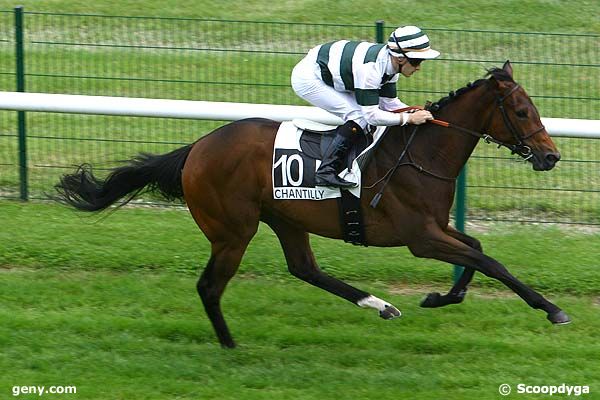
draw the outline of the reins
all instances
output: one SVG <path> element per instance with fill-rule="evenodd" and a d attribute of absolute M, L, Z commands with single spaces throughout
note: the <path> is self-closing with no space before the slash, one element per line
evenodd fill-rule
<path fill-rule="evenodd" d="M 504 124 L 511 133 L 517 142 L 516 144 L 507 143 L 496 139 L 487 133 L 483 133 L 456 125 L 450 122 L 437 119 L 430 120 L 426 122 L 443 127 L 457 130 L 483 140 L 488 144 L 493 143 L 498 145 L 498 148 L 505 147 L 511 150 L 511 154 L 517 154 L 527 160 L 533 156 L 531 148 L 523 142 L 546 128 L 543 125 L 532 132 L 523 136 L 519 134 L 509 117 L 504 107 L 504 101 L 520 87 L 517 83 L 508 93 L 503 96 L 497 95 L 496 100 L 497 108 L 500 110 Z M 376 208 L 383 194 L 384 190 L 394 173 L 400 166 L 407 165 L 412 166 L 422 172 L 442 180 L 454 181 L 457 177 L 451 178 L 435 174 L 412 162 L 402 163 L 403 159 L 408 152 L 410 146 L 418 129 L 419 125 L 416 125 L 409 138 L 395 165 L 381 178 L 373 184 L 364 188 L 373 188 L 382 181 L 384 181 L 383 185 L 370 202 L 371 208 Z M 432 104 L 428 102 L 425 107 L 413 106 L 400 109 L 393 111 L 397 113 L 415 110 L 428 109 Z M 496 109 L 495 107 L 490 113 L 483 130 L 484 132 L 488 131 Z"/>
<path fill-rule="evenodd" d="M 383 192 L 386 186 L 396 170 L 402 165 L 401 162 L 404 157 L 408 151 L 411 143 L 418 129 L 419 125 L 415 125 L 415 126 L 404 148 L 395 165 L 385 174 L 383 178 L 376 182 L 372 187 L 379 183 L 383 179 L 385 179 L 384 183 L 381 188 L 373 198 L 369 205 L 373 208 L 376 208 L 383 194 Z"/>

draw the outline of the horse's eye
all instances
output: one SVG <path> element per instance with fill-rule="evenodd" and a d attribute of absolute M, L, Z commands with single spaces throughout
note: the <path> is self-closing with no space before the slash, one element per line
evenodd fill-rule
<path fill-rule="evenodd" d="M 516 110 L 516 115 L 520 118 L 527 118 L 527 111 L 525 110 L 518 110 L 517 112 Z"/>

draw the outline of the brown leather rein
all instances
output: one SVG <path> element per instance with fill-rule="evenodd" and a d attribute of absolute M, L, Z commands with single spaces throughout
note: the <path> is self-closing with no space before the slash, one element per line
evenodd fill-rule
<path fill-rule="evenodd" d="M 498 140 L 493 137 L 488 133 L 483 133 L 462 127 L 446 121 L 435 119 L 427 121 L 436 125 L 457 130 L 461 132 L 469 134 L 479 139 L 483 139 L 487 143 L 494 143 L 501 147 L 505 147 L 511 150 L 511 154 L 517 154 L 526 160 L 530 159 L 533 156 L 531 148 L 523 142 L 545 129 L 543 125 L 532 132 L 523 136 L 520 135 L 508 116 L 504 107 L 504 101 L 515 91 L 520 87 L 517 83 L 507 94 L 503 96 L 497 95 L 496 99 L 497 107 L 500 111 L 505 125 L 518 143 L 512 144 Z M 418 124 L 413 130 L 395 166 L 390 169 L 382 178 L 366 188 L 371 188 L 383 181 L 385 182 L 370 202 L 371 207 L 376 208 L 383 194 L 385 187 L 398 167 L 405 165 L 413 166 L 420 171 L 442 180 L 453 181 L 456 179 L 442 176 L 429 171 L 411 161 L 402 163 L 404 158 L 408 153 L 410 159 L 409 148 L 418 128 Z M 430 103 L 426 107 L 416 106 L 412 106 L 392 111 L 396 113 L 426 109 L 429 109 Z M 490 112 L 490 113 L 483 130 L 487 132 L 495 113 L 496 108 Z"/>
<path fill-rule="evenodd" d="M 505 125 L 518 143 L 512 144 L 498 140 L 493 137 L 488 133 L 483 133 L 462 127 L 446 121 L 435 119 L 427 121 L 436 125 L 457 130 L 461 132 L 466 133 L 483 140 L 487 143 L 493 143 L 498 145 L 498 147 L 505 147 L 511 150 L 511 154 L 517 154 L 527 160 L 533 156 L 531 148 L 523 142 L 545 129 L 543 125 L 532 132 L 523 136 L 520 135 L 508 116 L 504 107 L 504 101 L 520 87 L 517 83 L 506 95 L 502 96 L 498 95 L 496 98 L 497 107 L 500 111 Z M 417 110 L 428 109 L 428 107 L 414 106 L 404 108 L 392 111 L 395 113 Z M 490 114 L 483 130 L 487 132 L 495 113 L 495 108 Z"/>

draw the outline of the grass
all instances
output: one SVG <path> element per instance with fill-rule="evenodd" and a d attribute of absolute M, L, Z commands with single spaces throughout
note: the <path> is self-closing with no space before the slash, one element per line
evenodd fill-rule
<path fill-rule="evenodd" d="M 359 283 L 400 307 L 404 314 L 400 320 L 383 321 L 372 311 L 361 309 L 303 283 L 291 279 L 255 278 L 234 279 L 224 298 L 223 307 L 239 346 L 234 352 L 220 349 L 194 290 L 194 275 L 163 270 L 126 272 L 118 271 L 15 268 L 1 271 L 0 344 L 4 350 L 0 362 L 0 389 L 6 398 L 14 385 L 77 385 L 76 399 L 316 399 L 331 398 L 400 399 L 498 399 L 498 387 L 501 383 L 539 385 L 590 385 L 592 395 L 586 398 L 596 398 L 600 383 L 595 372 L 597 360 L 589 355 L 600 352 L 597 336 L 599 325 L 597 298 L 552 295 L 575 319 L 571 326 L 552 327 L 541 313 L 533 311 L 513 296 L 478 290 L 463 305 L 437 310 L 419 309 L 420 295 L 397 294 L 384 284 Z"/>
<path fill-rule="evenodd" d="M 0 215 L 2 219 L 0 265 L 50 269 L 89 269 L 109 271 L 154 270 L 166 270 L 197 273 L 207 262 L 210 252 L 209 244 L 186 210 L 134 208 L 124 208 L 104 219 L 50 204 L 24 204 L 0 201 Z M 597 230 L 588 231 L 548 226 L 522 226 L 511 224 L 490 224 L 467 228 L 470 233 L 481 240 L 488 254 L 503 263 L 518 277 L 539 290 L 591 295 L 597 293 L 598 252 L 591 250 L 600 248 L 600 235 Z M 437 261 L 417 259 L 404 248 L 365 248 L 352 246 L 331 240 L 313 236 L 311 240 L 317 261 L 325 270 L 342 279 L 416 285 L 436 283 L 443 288 L 448 286 L 451 269 L 448 265 Z M 289 278 L 283 255 L 276 237 L 268 227 L 261 225 L 259 232 L 251 242 L 240 269 L 241 274 Z M 499 289 L 504 286 L 479 275 L 474 284 Z M 52 237 L 52 245 L 48 246 L 47 237 Z"/>
<path fill-rule="evenodd" d="M 223 301 L 227 320 L 240 346 L 236 351 L 220 350 L 193 287 L 210 248 L 185 210 L 126 208 L 102 220 L 48 204 L 25 204 L 0 201 L 0 398 L 9 398 L 14 385 L 77 385 L 76 399 L 326 399 L 330 398 L 401 399 L 497 399 L 499 384 L 591 385 L 590 399 L 599 397 L 600 383 L 597 375 L 598 331 L 598 253 L 600 234 L 591 229 L 493 223 L 468 226 L 468 231 L 482 240 L 486 252 L 506 264 L 510 271 L 564 308 L 575 321 L 569 326 L 555 327 L 500 285 L 478 274 L 465 304 L 438 310 L 419 309 L 418 303 L 424 293 L 449 287 L 451 267 L 434 261 L 414 259 L 405 249 L 357 248 L 317 237 L 311 238 L 317 259 L 325 270 L 394 303 L 405 313 L 402 319 L 390 322 L 290 277 L 275 236 L 262 225 Z M 472 32 L 468 38 L 434 28 L 581 33 L 600 34 L 596 1 L 576 0 L 567 5 L 556 0 L 419 2 L 418 7 L 352 0 L 344 2 L 298 1 L 225 3 L 214 1 L 127 2 L 107 1 L 24 0 L 25 11 L 34 11 L 324 23 L 356 26 L 311 28 L 290 26 L 288 31 L 265 30 L 252 23 L 223 24 L 110 19 L 26 15 L 27 38 L 39 41 L 88 41 L 95 38 L 114 43 L 197 46 L 199 26 L 217 47 L 263 49 L 267 45 L 293 53 L 275 57 L 245 53 L 227 56 L 226 74 L 206 68 L 219 63 L 219 52 L 157 51 L 28 44 L 27 90 L 130 96 L 291 103 L 298 101 L 286 86 L 290 67 L 310 45 L 339 36 L 373 38 L 373 20 L 386 19 L 386 26 L 409 23 L 424 26 L 449 58 L 514 60 L 517 78 L 529 91 L 545 116 L 598 118 L 594 101 L 559 100 L 552 96 L 597 97 L 596 69 L 524 65 L 530 56 L 542 62 L 555 61 L 557 47 L 561 61 L 598 64 L 596 46 L 576 36 L 553 37 L 502 35 Z M 32 191 L 39 196 L 72 164 L 91 161 L 102 169 L 141 150 L 162 152 L 173 143 L 188 143 L 221 123 L 41 114 L 28 114 L 30 135 Z M 448 61 L 431 65 L 430 77 L 404 82 L 402 98 L 420 105 L 483 75 L 482 63 Z M 538 185 L 541 178 L 553 187 L 596 186 L 594 163 L 588 170 L 575 163 L 553 175 L 513 175 L 511 167 L 496 174 L 474 164 L 470 183 Z M 0 189 L 2 195 L 16 191 L 17 161 L 14 113 L 2 113 L 0 120 Z M 495 190 L 492 195 L 469 191 L 471 204 L 513 214 L 524 204 L 512 190 Z M 568 197 L 562 192 L 560 201 L 535 195 L 535 203 L 558 213 L 585 208 L 598 215 L 595 197 Z M 0 42 L 0 87 L 13 91 L 14 42 Z M 561 143 L 566 159 L 598 159 L 592 144 L 569 141 Z M 0 13 L 0 39 L 12 38 L 12 13 Z M 0 10 L 11 10 L 15 3 L 0 0 Z M 137 145 L 151 134 L 155 144 Z M 263 82 L 261 87 L 238 84 Z"/>
<path fill-rule="evenodd" d="M 600 384 L 594 372 L 596 360 L 589 355 L 598 352 L 598 253 L 600 233 L 556 226 L 470 225 L 469 232 L 481 239 L 488 254 L 504 262 L 512 272 L 566 310 L 574 323 L 564 327 L 551 326 L 539 311 L 534 311 L 504 287 L 478 274 L 464 305 L 427 311 L 417 306 L 424 293 L 449 288 L 451 268 L 443 263 L 413 258 L 405 249 L 358 248 L 318 237 L 311 238 L 317 259 L 326 271 L 397 305 L 404 316 L 392 322 L 379 319 L 373 310 L 363 310 L 291 277 L 286 271 L 283 256 L 273 233 L 263 225 L 249 247 L 237 277 L 232 280 L 223 299 L 224 312 L 239 346 L 234 352 L 221 350 L 195 291 L 195 281 L 208 257 L 209 245 L 184 209 L 124 208 L 102 219 L 52 204 L 0 202 L 0 305 L 0 345 L 4 351 L 0 361 L 0 392 L 9 394 L 15 385 L 52 385 L 77 386 L 77 394 L 69 397 L 85 399 L 272 399 L 362 398 L 371 399 L 496 399 L 499 384 L 558 385 L 589 385 L 593 396 Z"/>
<path fill-rule="evenodd" d="M 154 1 L 125 3 L 114 0 L 105 0 L 92 3 L 82 0 L 24 0 L 19 3 L 24 5 L 26 10 L 33 11 L 134 15 L 145 15 L 169 17 L 179 17 L 183 16 L 225 19 L 254 19 L 271 21 L 275 20 L 314 23 L 367 23 L 379 19 L 390 21 L 411 21 L 418 25 L 440 27 L 466 29 L 500 29 L 534 31 L 547 31 L 551 29 L 566 32 L 593 32 L 600 33 L 600 24 L 595 17 L 598 7 L 597 3 L 591 0 L 575 0 L 566 8 L 562 2 L 555 0 L 528 0 L 524 1 L 510 0 L 500 4 L 496 1 L 486 0 L 475 3 L 469 0 L 458 0 L 450 3 L 427 0 L 420 2 L 418 7 L 402 7 L 401 17 L 397 8 L 382 0 L 377 0 L 369 3 L 369 7 L 364 7 L 364 3 L 357 0 L 350 0 L 346 2 L 325 2 L 313 0 L 271 2 L 263 0 L 256 0 L 237 4 L 233 7 L 219 1 L 172 0 L 166 3 Z M 1 0 L 0 9 L 12 9 L 16 3 L 5 0 Z"/>

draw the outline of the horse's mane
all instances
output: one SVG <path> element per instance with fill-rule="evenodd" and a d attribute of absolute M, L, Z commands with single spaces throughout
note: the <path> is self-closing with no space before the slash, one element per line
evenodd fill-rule
<path fill-rule="evenodd" d="M 438 111 L 454 100 L 455 98 L 480 86 L 485 84 L 489 80 L 485 78 L 482 78 L 473 82 L 469 82 L 465 87 L 460 88 L 455 91 L 451 91 L 447 96 L 442 98 L 430 106 L 430 111 Z M 514 82 L 513 78 L 508 72 L 501 68 L 495 68 L 488 69 L 485 77 L 490 76 L 499 81 L 505 81 Z"/>

